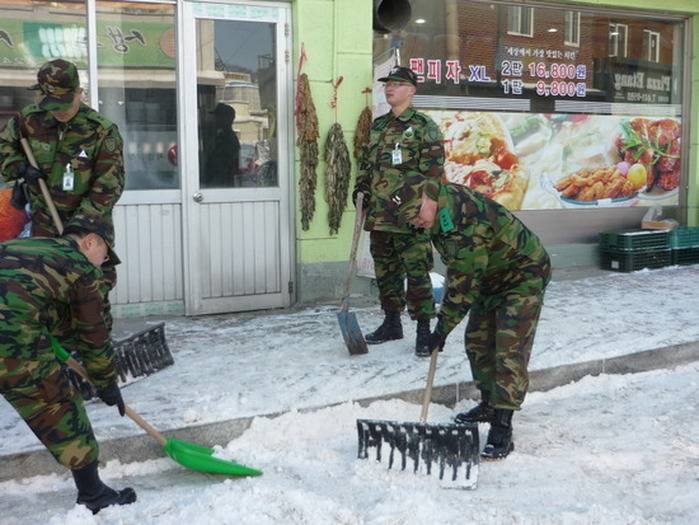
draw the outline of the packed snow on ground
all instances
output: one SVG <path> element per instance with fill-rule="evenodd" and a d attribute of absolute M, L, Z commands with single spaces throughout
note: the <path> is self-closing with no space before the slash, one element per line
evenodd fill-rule
<path fill-rule="evenodd" d="M 699 362 L 678 368 L 631 375 L 590 377 L 545 393 L 531 393 L 515 419 L 515 451 L 505 461 L 481 463 L 478 489 L 471 491 L 442 489 L 434 477 L 385 469 L 385 464 L 356 459 L 356 418 L 384 418 L 399 421 L 416 421 L 420 406 L 397 401 L 377 402 L 366 408 L 349 403 L 309 413 L 292 412 L 275 419 L 257 418 L 241 437 L 229 443 L 219 454 L 265 470 L 260 478 L 227 479 L 186 471 L 167 458 L 132 465 L 108 464 L 102 475 L 114 487 L 134 486 L 139 499 L 133 506 L 107 508 L 95 517 L 75 504 L 72 483 L 67 476 L 46 476 L 0 483 L 0 523 L 16 525 L 43 523 L 54 525 L 114 524 L 304 524 L 308 525 L 489 524 L 699 524 L 699 407 Z M 432 405 L 430 420 L 447 421 L 453 413 L 448 408 Z M 483 440 L 487 427 L 480 427 Z"/>
<path fill-rule="evenodd" d="M 127 403 L 159 429 L 166 430 L 288 410 L 319 406 L 423 388 L 428 361 L 414 356 L 415 325 L 403 314 L 405 339 L 371 347 L 366 355 L 350 357 L 340 334 L 336 317 L 337 307 L 327 305 L 292 311 L 174 319 L 166 322 L 168 342 L 175 359 L 175 365 L 126 386 L 122 391 Z M 552 282 L 548 289 L 530 364 L 530 370 L 617 356 L 699 340 L 699 323 L 695 322 L 699 306 L 699 265 L 625 274 L 611 273 L 581 280 Z M 472 379 L 463 349 L 464 323 L 452 332 L 441 355 L 435 382 L 438 386 Z M 5 401 L 0 399 L 0 455 L 42 448 L 34 436 Z M 87 408 L 98 438 L 108 439 L 141 433 L 140 429 L 126 418 L 115 417 L 114 410 L 94 401 Z M 383 320 L 379 307 L 352 307 L 364 332 L 372 331 Z"/>

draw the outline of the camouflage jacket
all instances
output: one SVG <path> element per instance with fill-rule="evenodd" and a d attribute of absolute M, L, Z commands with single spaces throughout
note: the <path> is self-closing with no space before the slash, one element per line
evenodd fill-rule
<path fill-rule="evenodd" d="M 98 286 L 103 272 L 90 263 L 78 249 L 76 242 L 69 238 L 33 238 L 0 242 L 0 375 L 25 374 L 32 376 L 40 372 L 41 366 L 55 362 L 48 335 L 55 334 L 61 343 L 63 338 L 54 331 L 67 316 L 71 316 L 75 333 L 70 334 L 73 347 L 79 352 L 91 379 L 98 388 L 109 385 L 117 374 L 113 362 L 111 340 L 102 314 L 103 302 Z M 27 366 L 37 367 L 28 371 Z"/>
<path fill-rule="evenodd" d="M 46 174 L 49 190 L 65 227 L 74 218 L 99 217 L 112 223 L 112 210 L 122 193 L 125 181 L 123 162 L 123 142 L 116 125 L 83 103 L 74 118 L 65 124 L 57 122 L 51 114 L 35 105 L 27 106 L 17 115 L 11 119 L 0 133 L 0 174 L 7 182 L 16 179 L 21 162 L 27 162 L 20 143 L 20 137 L 27 138 L 40 169 Z M 56 236 L 56 231 L 41 193 L 38 184 L 31 184 L 28 189 L 34 215 L 33 220 L 35 235 Z M 73 190 L 64 190 L 63 180 L 68 164 L 73 169 Z"/>
<path fill-rule="evenodd" d="M 479 193 L 461 185 L 443 184 L 439 196 L 439 213 L 431 232 L 433 243 L 447 267 L 447 286 L 441 306 L 437 329 L 444 337 L 454 329 L 465 316 L 471 305 L 477 301 L 484 302 L 487 308 L 494 307 L 508 293 L 534 294 L 542 293 L 550 277 L 550 262 L 549 257 L 540 240 L 511 213 L 504 207 Z"/>
<path fill-rule="evenodd" d="M 363 148 L 360 158 L 356 189 L 370 195 L 365 226 L 366 231 L 377 230 L 401 233 L 407 233 L 411 231 L 407 224 L 400 221 L 393 198 L 397 192 L 404 191 L 405 178 L 412 178 L 418 187 L 414 193 L 417 206 L 424 190 L 430 198 L 437 199 L 439 184 L 443 174 L 444 156 L 443 139 L 437 124 L 426 115 L 410 107 L 397 117 L 390 112 L 374 120 L 370 133 L 369 142 Z"/>

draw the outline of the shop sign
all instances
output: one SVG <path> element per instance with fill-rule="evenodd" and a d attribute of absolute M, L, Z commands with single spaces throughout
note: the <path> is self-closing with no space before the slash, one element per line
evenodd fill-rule
<path fill-rule="evenodd" d="M 596 61 L 595 66 L 596 71 L 595 82 L 597 88 L 607 91 L 615 102 L 659 104 L 672 104 L 673 97 L 672 70 L 670 65 L 643 63 L 635 61 L 623 61 L 602 59 Z"/>
<path fill-rule="evenodd" d="M 246 21 L 278 21 L 281 17 L 282 9 L 277 7 L 265 6 L 218 4 L 205 2 L 201 3 L 193 3 L 193 11 L 195 16 L 206 18 L 213 18 L 234 19 Z"/>
<path fill-rule="evenodd" d="M 85 26 L 73 23 L 29 22 L 18 20 L 0 20 L 0 67 L 34 67 L 48 60 L 56 58 L 64 58 L 74 62 L 81 68 L 87 68 L 87 34 Z M 130 68 L 166 68 L 170 69 L 175 67 L 175 35 L 173 25 L 168 23 L 142 21 L 113 23 L 108 20 L 98 20 L 97 29 L 98 66 L 116 66 Z"/>
<path fill-rule="evenodd" d="M 513 59 L 505 59 L 499 64 L 501 93 L 505 95 L 523 95 L 525 86 L 525 75 L 533 83 L 536 94 L 541 97 L 560 97 L 583 98 L 587 97 L 587 83 L 588 73 L 586 64 L 562 63 L 549 63 L 542 61 L 525 61 Z M 418 83 L 432 82 L 437 85 L 444 83 L 492 84 L 494 75 L 485 64 L 463 64 L 458 60 L 427 59 L 422 57 L 409 58 L 409 67 L 415 72 Z"/>

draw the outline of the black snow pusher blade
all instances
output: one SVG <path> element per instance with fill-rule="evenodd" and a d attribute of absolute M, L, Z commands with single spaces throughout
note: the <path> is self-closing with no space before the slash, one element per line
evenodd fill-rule
<path fill-rule="evenodd" d="M 475 488 L 477 483 L 479 455 L 479 439 L 477 425 L 412 423 L 375 420 L 357 420 L 358 438 L 358 458 L 363 459 L 374 459 L 379 462 L 386 462 L 388 469 L 396 468 L 437 476 L 445 487 L 464 488 Z"/>
<path fill-rule="evenodd" d="M 412 469 L 413 473 L 436 474 L 441 481 L 441 485 L 446 488 L 475 489 L 477 485 L 479 457 L 479 437 L 477 424 L 428 424 L 426 420 L 431 399 L 438 352 L 432 353 L 423 399 L 420 423 L 357 419 L 358 441 L 358 459 L 369 459 L 372 455 L 377 462 L 386 462 L 388 468 Z M 375 455 L 369 452 L 375 449 Z"/>
<path fill-rule="evenodd" d="M 150 375 L 175 363 L 165 338 L 164 323 L 160 323 L 122 339 L 113 341 L 113 348 L 116 367 L 119 375 L 119 385 L 123 386 L 132 382 L 134 378 Z M 95 396 L 96 392 L 93 386 L 84 380 L 72 370 L 68 369 L 68 374 L 72 383 L 80 392 L 85 400 Z M 80 357 L 75 355 L 76 360 Z"/>

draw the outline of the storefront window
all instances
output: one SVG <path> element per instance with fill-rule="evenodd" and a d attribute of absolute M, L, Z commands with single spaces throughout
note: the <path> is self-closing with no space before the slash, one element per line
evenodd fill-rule
<path fill-rule="evenodd" d="M 36 83 L 36 71 L 44 62 L 57 58 L 63 58 L 73 61 L 78 67 L 82 86 L 86 91 L 88 86 L 87 62 L 86 11 L 84 2 L 48 2 L 33 0 L 5 0 L 0 3 L 0 128 L 2 128 L 10 117 L 25 106 L 35 101 L 36 92 L 26 88 Z"/>
<path fill-rule="evenodd" d="M 682 105 L 684 21 L 664 18 L 588 10 L 572 11 L 566 4 L 559 7 L 479 0 L 414 0 L 410 21 L 404 30 L 388 35 L 376 33 L 374 43 L 375 79 L 399 62 L 413 69 L 418 78 L 418 92 L 413 103 L 439 123 L 445 138 L 447 178 L 489 195 L 512 210 L 678 205 L 681 170 Z M 379 89 L 375 85 L 375 112 L 387 111 Z"/>
<path fill-rule="evenodd" d="M 269 187 L 278 186 L 277 159 L 276 101 L 277 87 L 276 69 L 277 65 L 275 23 L 217 20 L 201 20 L 197 22 L 198 54 L 198 102 L 200 186 L 205 188 Z"/>
<path fill-rule="evenodd" d="M 124 154 L 127 188 L 135 190 L 179 188 L 176 139 L 177 135 L 175 9 L 174 5 L 97 1 L 97 47 L 99 111 L 118 125 L 124 140 Z"/>

